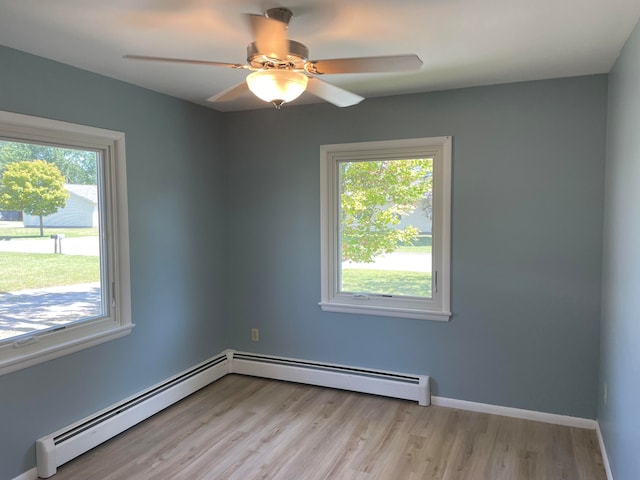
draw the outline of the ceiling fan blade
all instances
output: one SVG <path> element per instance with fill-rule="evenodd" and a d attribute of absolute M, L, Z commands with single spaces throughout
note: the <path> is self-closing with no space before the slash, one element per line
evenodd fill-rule
<path fill-rule="evenodd" d="M 206 101 L 211 102 L 222 102 L 234 100 L 249 90 L 246 81 L 242 82 L 218 93 L 207 99 Z"/>
<path fill-rule="evenodd" d="M 239 69 L 245 69 L 249 67 L 247 65 L 210 61 L 187 59 L 163 57 L 148 56 L 136 55 L 124 55 L 123 58 L 135 60 L 153 61 L 173 63 L 193 64 L 198 65 L 218 66 L 229 67 Z"/>
<path fill-rule="evenodd" d="M 307 63 L 307 71 L 314 74 L 364 73 L 414 71 L 420 69 L 422 62 L 420 58 L 414 54 L 409 55 L 402 55 L 352 58 L 323 60 L 311 61 Z"/>
<path fill-rule="evenodd" d="M 313 77 L 310 77 L 307 85 L 307 91 L 312 94 L 339 107 L 345 107 L 355 105 L 361 102 L 365 98 L 354 93 Z"/>
<path fill-rule="evenodd" d="M 274 59 L 285 60 L 289 52 L 289 43 L 287 33 L 287 23 L 261 15 L 248 14 L 248 16 L 253 35 L 255 39 L 255 45 L 258 52 Z"/>

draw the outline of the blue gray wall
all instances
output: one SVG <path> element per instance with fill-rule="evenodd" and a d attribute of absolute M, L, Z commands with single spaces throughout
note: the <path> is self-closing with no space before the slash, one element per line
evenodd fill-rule
<path fill-rule="evenodd" d="M 603 271 L 603 311 L 601 329 L 601 377 L 598 416 L 613 475 L 616 480 L 637 480 L 640 475 L 640 245 L 640 23 L 633 32 L 609 76 L 607 153 Z M 607 402 L 604 401 L 604 387 L 607 383 Z"/>
<path fill-rule="evenodd" d="M 225 118 L 227 199 L 227 257 L 231 260 L 226 315 L 230 348 L 431 375 L 434 395 L 595 419 L 598 365 L 607 77 L 601 75 L 365 100 L 360 106 L 342 110 L 326 104 L 227 114 Z M 322 312 L 317 304 L 320 298 L 319 146 L 323 144 L 443 135 L 453 135 L 452 288 L 452 319 L 449 323 Z M 250 342 L 250 327 L 260 328 L 260 343 Z"/>
<path fill-rule="evenodd" d="M 366 100 L 359 106 L 341 110 L 326 104 L 221 114 L 116 81 L 0 47 L 0 109 L 125 131 L 127 135 L 127 154 L 133 317 L 136 327 L 130 336 L 31 368 L 0 377 L 0 478 L 12 478 L 34 466 L 34 440 L 228 348 L 432 375 L 435 395 L 589 418 L 596 416 L 607 78 L 603 75 Z M 321 144 L 443 135 L 453 135 L 452 321 L 445 323 L 320 312 L 319 203 L 319 148 Z M 250 342 L 250 327 L 260 327 L 261 342 Z"/>
<path fill-rule="evenodd" d="M 225 348 L 222 311 L 224 280 L 221 224 L 224 213 L 222 201 L 220 115 L 213 111 L 113 80 L 8 49 L 0 46 L 0 109 L 46 117 L 126 132 L 133 321 L 137 325 L 129 336 L 62 358 L 0 377 L 0 479 L 11 479 L 35 466 L 34 440 L 139 391 L 205 359 Z"/>

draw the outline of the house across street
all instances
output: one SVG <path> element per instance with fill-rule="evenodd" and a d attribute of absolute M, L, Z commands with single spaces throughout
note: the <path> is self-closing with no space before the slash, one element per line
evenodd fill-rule
<path fill-rule="evenodd" d="M 66 205 L 53 214 L 43 217 L 44 227 L 98 227 L 98 212 L 97 185 L 83 185 L 65 184 L 64 187 L 69 194 Z M 39 227 L 39 216 L 24 214 L 23 221 L 25 227 Z"/>

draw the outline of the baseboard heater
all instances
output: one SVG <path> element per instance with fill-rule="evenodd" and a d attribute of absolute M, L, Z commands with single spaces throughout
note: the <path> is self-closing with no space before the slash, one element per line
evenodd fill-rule
<path fill-rule="evenodd" d="M 417 401 L 421 406 L 428 406 L 430 401 L 429 377 L 339 365 L 254 354 L 233 352 L 230 367 L 230 373 L 235 373 L 327 387 Z"/>
<path fill-rule="evenodd" d="M 333 388 L 417 401 L 422 407 L 430 404 L 429 377 L 333 364 L 256 354 L 236 352 L 229 350 L 140 393 L 56 432 L 36 441 L 37 474 L 41 478 L 48 478 L 55 474 L 59 466 L 82 454 L 229 373 L 233 373 Z"/>
<path fill-rule="evenodd" d="M 227 374 L 228 370 L 228 358 L 226 354 L 221 354 L 186 371 L 121 402 L 36 441 L 37 474 L 41 478 L 48 478 L 55 474 L 58 467 L 155 414 Z"/>

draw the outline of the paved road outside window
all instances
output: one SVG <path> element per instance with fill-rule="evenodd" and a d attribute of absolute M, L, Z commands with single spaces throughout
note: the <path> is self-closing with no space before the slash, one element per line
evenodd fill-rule
<path fill-rule="evenodd" d="M 0 293 L 0 340 L 45 329 L 58 327 L 80 319 L 86 319 L 100 314 L 101 308 L 100 282 L 24 290 L 18 292 Z M 0 252 L 41 253 L 54 253 L 54 240 L 49 238 L 37 239 L 14 239 L 0 241 Z M 62 240 L 62 254 L 69 255 L 99 256 L 99 238 L 95 237 L 66 238 Z"/>

